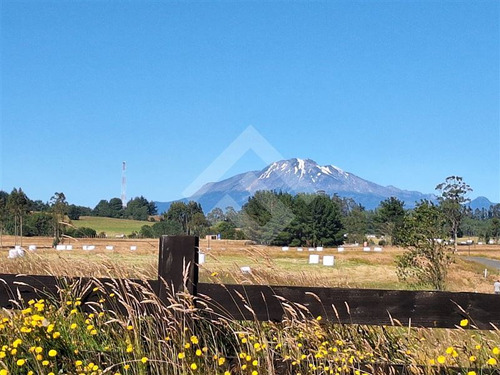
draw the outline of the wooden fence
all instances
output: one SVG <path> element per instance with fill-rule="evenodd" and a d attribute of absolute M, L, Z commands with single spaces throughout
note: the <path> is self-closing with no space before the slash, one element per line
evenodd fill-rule
<path fill-rule="evenodd" d="M 342 323 L 376 325 L 391 325 L 396 321 L 406 326 L 450 328 L 456 327 L 462 319 L 467 318 L 479 329 L 491 329 L 495 326 L 500 328 L 500 296 L 492 294 L 440 292 L 436 291 L 414 291 L 305 287 L 253 285 L 230 285 L 198 283 L 198 257 L 199 241 L 197 237 L 185 236 L 162 236 L 159 243 L 158 280 L 150 280 L 146 281 L 161 298 L 166 299 L 167 287 L 179 292 L 186 288 L 195 296 L 206 297 L 215 313 L 237 320 L 265 320 L 280 321 L 287 312 L 286 306 L 305 306 L 310 316 L 315 317 L 321 315 L 324 321 L 330 321 Z M 45 276 L 0 274 L 0 307 L 9 308 L 15 307 L 15 300 L 20 297 L 25 301 L 45 293 L 56 294 L 62 277 Z M 90 289 L 84 298 L 92 301 L 93 293 Z M 100 283 L 106 284 L 117 280 L 99 279 Z M 93 280 L 79 277 L 84 282 Z M 145 281 L 134 280 L 139 284 Z"/>

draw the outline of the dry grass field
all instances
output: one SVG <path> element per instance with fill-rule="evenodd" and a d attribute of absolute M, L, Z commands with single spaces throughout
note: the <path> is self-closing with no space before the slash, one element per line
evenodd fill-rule
<path fill-rule="evenodd" d="M 200 243 L 200 250 L 206 254 L 206 262 L 200 266 L 200 279 L 204 282 L 341 287 L 387 289 L 409 289 L 408 285 L 399 281 L 396 274 L 395 258 L 405 250 L 395 247 L 385 247 L 382 253 L 365 252 L 359 247 L 345 247 L 345 252 L 339 254 L 336 248 L 325 248 L 323 252 L 314 252 L 321 255 L 335 255 L 335 267 L 326 267 L 319 264 L 308 264 L 309 251 L 298 252 L 294 247 L 285 252 L 278 247 L 271 247 L 251 245 L 244 241 L 221 240 L 208 242 L 203 239 Z M 0 250 L 0 273 L 50 274 L 76 276 L 86 276 L 137 277 L 156 278 L 158 251 L 158 239 L 136 239 L 102 238 L 65 240 L 74 247 L 72 251 L 56 251 L 51 247 L 52 237 L 41 237 L 23 238 L 23 247 L 27 249 L 29 245 L 37 245 L 36 252 L 27 252 L 25 258 L 7 259 L 8 249 L 14 246 L 15 238 L 11 236 L 3 236 L 3 246 Z M 464 260 L 463 256 L 469 255 L 469 249 L 464 246 L 456 257 L 456 261 L 450 269 L 447 289 L 451 291 L 465 291 L 491 293 L 494 280 L 499 276 L 499 269 L 490 268 L 488 277 L 484 278 L 485 266 Z M 500 246 L 471 246 L 471 255 L 500 259 Z M 239 269 L 244 266 L 249 266 L 253 274 L 242 274 Z M 84 245 L 94 245 L 96 250 L 86 251 L 82 249 Z M 130 246 L 137 246 L 137 251 L 131 251 Z M 113 246 L 113 250 L 107 250 L 105 246 Z"/>
<path fill-rule="evenodd" d="M 282 322 L 237 321 L 199 313 L 193 306 L 191 297 L 184 294 L 169 297 L 172 304 L 167 306 L 159 302 L 151 291 L 141 289 L 137 297 L 115 288 L 111 294 L 102 285 L 94 288 L 101 293 L 99 303 L 91 302 L 91 313 L 80 310 L 79 286 L 75 287 L 60 290 L 60 301 L 54 303 L 49 300 L 28 301 L 22 310 L 12 311 L 0 310 L 0 374 L 16 375 L 35 374 L 125 374 L 134 375 L 157 374 L 188 375 L 204 374 L 233 375 L 284 374 L 345 375 L 359 374 L 386 375 L 384 364 L 404 365 L 407 374 L 494 374 L 500 359 L 499 331 L 495 329 L 487 331 L 475 330 L 467 319 L 456 322 L 458 329 L 434 329 L 393 326 L 371 326 L 320 324 L 321 316 L 302 319 L 298 312 Z M 254 246 L 242 241 L 202 241 L 199 248 L 206 254 L 206 263 L 201 266 L 201 281 L 364 288 L 407 289 L 396 277 L 394 259 L 403 249 L 385 247 L 382 253 L 363 252 L 361 248 L 347 248 L 343 254 L 335 249 L 324 249 L 323 255 L 335 254 L 335 267 L 308 264 L 309 251 L 298 252 L 293 248 L 286 252 L 277 247 Z M 58 251 L 51 248 L 52 238 L 23 238 L 23 246 L 36 245 L 38 249 L 21 258 L 7 259 L 8 250 L 16 243 L 14 237 L 4 237 L 0 255 L 0 273 L 12 273 L 156 278 L 159 240 L 99 239 L 72 241 L 73 251 Z M 492 293 L 492 281 L 498 274 L 483 279 L 484 266 L 465 261 L 459 254 L 450 271 L 448 290 Z M 481 254 L 493 258 L 500 257 L 500 247 L 484 247 L 470 251 L 473 255 Z M 244 275 L 239 271 L 241 266 L 251 266 L 252 275 Z M 82 245 L 95 245 L 95 251 L 84 251 Z M 125 315 L 118 313 L 117 304 L 125 306 Z M 137 246 L 137 250 L 131 251 L 129 246 Z M 111 308 L 103 303 L 109 299 Z M 445 371 L 447 366 L 455 370 Z"/>

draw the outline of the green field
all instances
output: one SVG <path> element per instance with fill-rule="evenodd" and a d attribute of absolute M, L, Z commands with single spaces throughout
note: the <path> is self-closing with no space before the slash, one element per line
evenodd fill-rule
<path fill-rule="evenodd" d="M 144 221 L 121 219 L 102 217 L 82 216 L 79 220 L 75 220 L 71 223 L 77 227 L 86 227 L 94 229 L 98 233 L 105 232 L 109 236 L 114 236 L 123 234 L 125 235 L 129 235 L 133 232 L 139 232 L 143 225 L 152 225 L 152 222 Z"/>

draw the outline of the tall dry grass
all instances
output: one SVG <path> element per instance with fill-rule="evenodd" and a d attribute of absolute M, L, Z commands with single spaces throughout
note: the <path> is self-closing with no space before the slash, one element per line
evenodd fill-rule
<path fill-rule="evenodd" d="M 164 301 L 145 283 L 126 279 L 127 270 L 114 269 L 120 279 L 105 283 L 96 279 L 86 284 L 81 282 L 62 283 L 58 296 L 30 301 L 18 301 L 18 310 L 3 310 L 0 319 L 0 370 L 5 374 L 210 374 L 384 374 L 396 370 L 387 365 L 405 365 L 407 373 L 424 374 L 438 373 L 448 365 L 463 372 L 494 373 L 500 360 L 500 333 L 496 328 L 489 331 L 473 330 L 473 321 L 457 322 L 457 329 L 422 329 L 400 326 L 396 321 L 394 326 L 368 326 L 339 324 L 311 314 L 306 307 L 280 299 L 287 316 L 280 322 L 236 321 L 227 316 L 217 315 L 211 307 L 217 302 L 203 296 L 194 297 L 186 293 L 168 293 Z M 148 274 L 141 274 L 138 279 L 150 278 Z M 247 309 L 252 312 L 252 307 L 247 303 Z"/>

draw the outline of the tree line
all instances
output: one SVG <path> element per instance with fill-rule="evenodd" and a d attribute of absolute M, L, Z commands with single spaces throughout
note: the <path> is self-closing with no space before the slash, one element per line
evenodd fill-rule
<path fill-rule="evenodd" d="M 119 198 L 113 198 L 109 201 L 101 200 L 94 209 L 68 203 L 63 192 L 55 192 L 47 203 L 40 200 L 31 200 L 21 188 L 15 188 L 9 193 L 0 190 L 0 247 L 2 234 L 9 234 L 20 238 L 22 244 L 22 236 L 54 236 L 54 244 L 58 244 L 63 236 L 76 237 L 94 237 L 98 234 L 93 228 L 76 227 L 71 224 L 71 220 L 77 220 L 82 216 L 95 216 L 142 220 L 146 220 L 157 213 L 155 203 L 142 197 L 132 198 L 124 208 Z"/>
<path fill-rule="evenodd" d="M 70 223 L 83 215 L 151 220 L 155 223 L 144 226 L 131 237 L 155 238 L 164 235 L 195 235 L 218 234 L 225 239 L 246 239 L 266 245 L 309 246 L 334 246 L 346 243 L 359 243 L 369 241 L 369 233 L 380 238 L 378 244 L 389 244 L 401 246 L 407 250 L 397 258 L 398 277 L 413 284 L 428 285 L 440 290 L 445 288 L 447 272 L 457 250 L 458 238 L 465 235 L 478 237 L 486 242 L 493 237 L 497 243 L 500 237 L 500 204 L 493 205 L 487 210 L 470 210 L 468 194 L 473 189 L 458 176 L 451 176 L 435 187 L 439 194 L 435 202 L 424 200 L 411 209 L 405 209 L 403 201 L 393 197 L 383 200 L 375 210 L 367 210 L 353 199 L 323 194 L 291 194 L 278 191 L 259 191 L 244 204 L 239 212 L 228 206 L 225 211 L 217 207 L 205 215 L 200 203 L 194 202 L 173 202 L 166 213 L 160 216 L 156 215 L 156 205 L 143 197 L 133 198 L 124 208 L 120 199 L 101 200 L 94 209 L 68 204 L 64 193 L 56 192 L 47 203 L 30 200 L 21 189 L 14 188 L 10 194 L 0 190 L 0 247 L 3 232 L 21 237 L 21 246 L 23 236 L 53 236 L 56 245 L 63 236 L 80 237 L 93 237 L 97 233 L 91 228 L 76 228 Z"/>
<path fill-rule="evenodd" d="M 76 237 L 97 235 L 91 228 L 77 229 L 71 225 L 71 221 L 78 220 L 80 216 L 93 216 L 156 221 L 151 225 L 145 225 L 131 237 L 155 238 L 165 234 L 175 235 L 188 234 L 203 236 L 210 234 L 218 234 L 227 239 L 248 239 L 260 244 L 299 246 L 333 246 L 345 243 L 361 243 L 370 241 L 369 234 L 381 238 L 380 244 L 402 245 L 404 234 L 402 230 L 405 219 L 420 206 L 410 209 L 404 208 L 404 202 L 394 197 L 383 200 L 375 210 L 368 210 L 350 198 L 320 194 L 292 194 L 276 191 L 259 191 L 238 211 L 231 207 L 224 209 L 216 208 L 206 214 L 198 202 L 173 202 L 168 211 L 158 216 L 155 204 L 142 196 L 130 200 L 124 208 L 120 199 L 101 200 L 93 209 L 68 203 L 63 192 L 56 192 L 47 203 L 38 200 L 34 201 L 28 198 L 21 188 L 14 188 L 10 194 L 0 190 L 0 235 L 4 233 L 21 236 L 53 236 L 57 242 L 63 234 Z M 500 204 L 493 205 L 488 209 L 471 211 L 464 196 L 472 189 L 458 177 L 453 176 L 436 188 L 441 194 L 435 203 L 427 202 L 437 207 L 448 219 L 443 225 L 443 230 L 454 239 L 464 236 L 475 236 L 486 242 L 492 238 L 498 240 L 500 236 Z M 458 194 L 462 200 L 451 199 Z"/>

